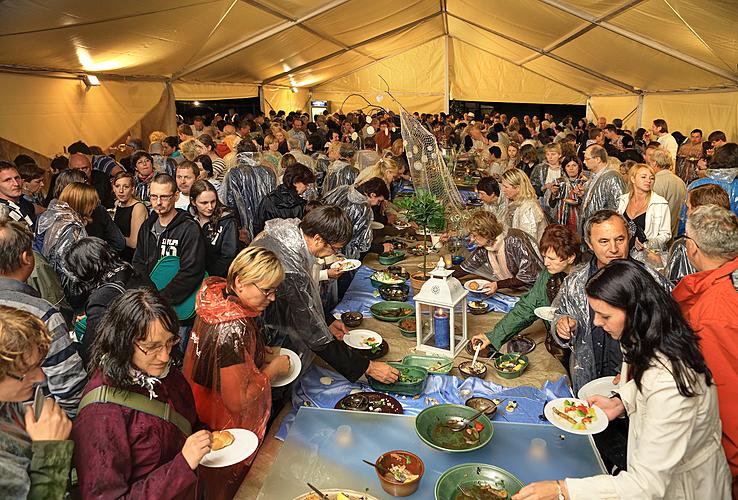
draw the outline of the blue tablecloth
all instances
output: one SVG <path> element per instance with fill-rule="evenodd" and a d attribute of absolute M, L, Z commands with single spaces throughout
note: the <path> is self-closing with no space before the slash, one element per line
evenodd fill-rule
<path fill-rule="evenodd" d="M 542 417 L 544 407 L 547 401 L 561 397 L 573 397 L 565 376 L 554 382 L 546 382 L 541 390 L 530 386 L 506 387 L 473 377 L 465 380 L 449 375 L 429 375 L 427 385 L 423 393 L 417 398 L 406 396 L 395 396 L 402 405 L 406 415 L 416 415 L 428 406 L 445 403 L 463 404 L 470 398 L 476 396 L 514 400 L 519 404 L 513 412 L 499 411 L 494 420 L 523 423 L 548 423 Z M 285 438 L 299 407 L 306 405 L 323 408 L 333 408 L 338 401 L 355 389 L 363 391 L 373 391 L 367 382 L 352 383 L 334 371 L 313 365 L 295 384 L 292 396 L 293 409 L 284 419 L 276 437 L 281 440 Z M 323 377 L 330 377 L 332 381 L 331 385 L 325 385 L 319 380 Z"/>
<path fill-rule="evenodd" d="M 497 292 L 491 296 L 488 297 L 482 293 L 470 292 L 468 299 L 470 301 L 477 301 L 481 300 L 489 304 L 490 310 L 506 314 L 510 312 L 520 299 L 520 297 L 513 296 Z"/>

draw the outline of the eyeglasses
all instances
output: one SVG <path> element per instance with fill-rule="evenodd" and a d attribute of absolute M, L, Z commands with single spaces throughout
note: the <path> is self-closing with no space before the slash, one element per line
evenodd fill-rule
<path fill-rule="evenodd" d="M 695 240 L 689 236 L 685 233 L 684 236 L 684 238 L 692 241 L 697 248 L 700 248 L 699 245 L 696 240 Z"/>
<path fill-rule="evenodd" d="M 41 361 L 34 366 L 30 368 L 29 368 L 27 372 L 21 375 L 17 375 L 9 372 L 6 373 L 7 376 L 17 381 L 22 382 L 31 374 L 38 368 L 41 366 L 42 362 L 42 361 Z M 42 360 L 45 358 L 45 354 L 42 358 Z"/>
<path fill-rule="evenodd" d="M 271 296 L 276 297 L 277 288 L 269 289 L 263 289 L 256 284 L 257 283 L 252 283 L 254 287 L 256 287 L 264 296 L 268 298 Z"/>
<path fill-rule="evenodd" d="M 149 196 L 149 200 L 154 201 L 160 200 L 164 202 L 166 202 L 172 199 L 174 195 L 175 194 L 165 195 L 154 195 L 150 194 Z"/>
<path fill-rule="evenodd" d="M 180 344 L 180 337 L 172 337 L 163 345 L 159 345 L 146 350 L 142 348 L 139 344 L 134 342 L 134 345 L 146 356 L 155 356 L 161 353 L 165 348 L 168 352 Z"/>

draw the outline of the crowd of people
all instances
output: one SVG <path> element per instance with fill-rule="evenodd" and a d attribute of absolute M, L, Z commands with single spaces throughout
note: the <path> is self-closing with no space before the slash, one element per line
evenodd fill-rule
<path fill-rule="evenodd" d="M 391 244 L 374 241 L 372 222 L 395 223 L 401 215 L 393 200 L 413 189 L 398 116 L 391 112 L 307 115 L 279 112 L 200 118 L 178 125 L 176 137 L 153 131 L 147 142 L 131 137 L 110 155 L 79 140 L 51 162 L 51 173 L 24 154 L 0 164 L 0 478 L 2 498 L 62 498 L 71 487 L 83 498 L 234 498 L 256 455 L 224 469 L 199 466 L 212 447 L 212 432 L 231 426 L 250 430 L 262 441 L 272 420 L 290 398 L 290 388 L 272 388 L 269 382 L 290 372 L 290 358 L 277 352 L 283 346 L 298 352 L 305 373 L 317 356 L 351 382 L 366 374 L 386 384 L 396 381 L 400 372 L 385 362 L 368 360 L 342 342 L 347 326 L 330 315 L 354 275 L 329 267 L 336 259 L 390 251 Z M 738 332 L 738 146 L 716 130 L 704 141 L 698 128 L 685 137 L 657 118 L 649 129 L 625 130 L 621 120 L 599 117 L 596 123 L 536 116 L 415 114 L 415 118 L 436 138 L 440 147 L 471 159 L 482 174 L 476 185 L 482 208 L 469 210 L 461 228 L 450 228 L 446 237 L 466 238 L 472 251 L 454 274 L 482 276 L 493 284 L 484 293 L 510 288 L 524 293 L 514 309 L 490 331 L 471 340 L 497 349 L 536 320 L 535 308 L 550 305 L 557 310 L 544 345 L 566 367 L 574 392 L 596 378 L 611 376 L 620 389 L 616 396 L 592 398 L 614 422 L 595 442 L 611 475 L 528 484 L 515 498 L 728 498 L 738 492 L 738 410 L 733 406 L 738 352 L 730 335 Z M 28 405 L 38 384 L 47 396 L 40 410 Z"/>

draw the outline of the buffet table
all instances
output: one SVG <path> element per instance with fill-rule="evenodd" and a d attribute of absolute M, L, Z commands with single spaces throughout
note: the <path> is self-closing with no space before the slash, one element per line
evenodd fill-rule
<path fill-rule="evenodd" d="M 441 474 L 454 465 L 465 463 L 482 463 L 495 465 L 509 471 L 524 483 L 569 477 L 583 477 L 606 473 L 590 437 L 563 433 L 552 425 L 522 424 L 493 421 L 494 433 L 491 442 L 479 450 L 462 453 L 449 453 L 434 449 L 422 442 L 415 432 L 414 417 L 310 408 L 300 408 L 294 424 L 257 497 L 261 500 L 289 500 L 308 490 L 307 481 L 319 488 L 345 488 L 368 493 L 380 499 L 393 498 L 382 490 L 374 469 L 361 461 L 365 459 L 372 462 L 383 453 L 393 450 L 405 450 L 415 453 L 425 462 L 425 473 L 418 490 L 409 498 L 433 499 L 435 483 Z M 544 450 L 539 447 L 533 451 L 530 441 L 536 437 L 546 442 Z"/>

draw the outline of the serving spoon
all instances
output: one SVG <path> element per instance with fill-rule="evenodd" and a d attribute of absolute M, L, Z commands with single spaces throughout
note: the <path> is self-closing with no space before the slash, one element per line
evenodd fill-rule
<path fill-rule="evenodd" d="M 448 420 L 446 426 L 454 432 L 458 432 L 464 430 L 472 422 L 477 418 L 487 411 L 488 408 L 484 408 L 484 409 L 477 412 L 472 417 L 460 420 Z"/>
<path fill-rule="evenodd" d="M 389 474 L 395 478 L 399 482 L 403 483 L 407 480 L 407 476 L 402 472 L 400 471 L 396 473 L 388 470 L 383 466 L 369 461 L 364 459 L 361 460 L 365 463 L 376 468 L 380 474 L 385 475 Z"/>

